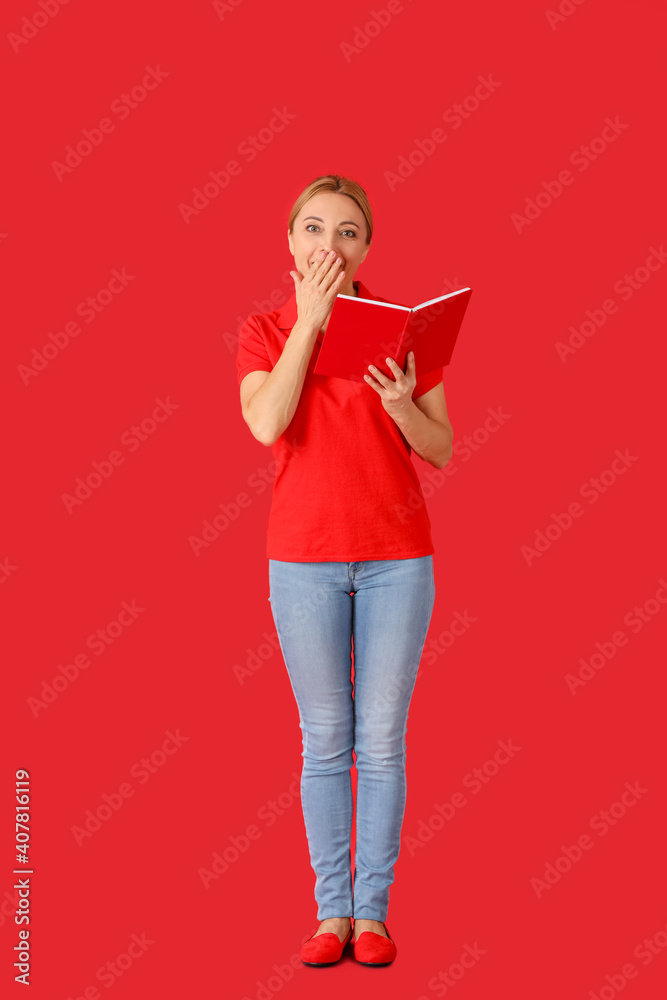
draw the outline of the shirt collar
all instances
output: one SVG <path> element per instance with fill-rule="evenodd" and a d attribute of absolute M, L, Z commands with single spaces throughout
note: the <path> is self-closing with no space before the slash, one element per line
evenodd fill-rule
<path fill-rule="evenodd" d="M 277 326 L 281 329 L 290 331 L 295 324 L 298 316 L 296 300 L 296 290 L 295 290 L 280 311 L 277 320 Z M 365 286 L 361 280 L 356 279 L 355 283 L 358 289 L 358 297 L 369 299 L 377 299 L 380 297 L 375 295 Z M 321 330 L 318 334 L 318 339 L 322 339 Z"/>

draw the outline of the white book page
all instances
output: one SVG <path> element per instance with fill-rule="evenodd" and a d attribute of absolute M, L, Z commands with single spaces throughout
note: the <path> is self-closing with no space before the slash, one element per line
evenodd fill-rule
<path fill-rule="evenodd" d="M 408 307 L 376 300 L 370 300 L 356 296 L 350 296 L 339 293 L 336 297 L 337 298 L 351 299 L 355 301 L 368 302 L 378 306 L 382 306 L 408 312 L 413 311 Z"/>
<path fill-rule="evenodd" d="M 414 307 L 411 311 L 414 312 L 432 304 L 455 296 L 471 289 L 467 287 L 426 301 Z"/>

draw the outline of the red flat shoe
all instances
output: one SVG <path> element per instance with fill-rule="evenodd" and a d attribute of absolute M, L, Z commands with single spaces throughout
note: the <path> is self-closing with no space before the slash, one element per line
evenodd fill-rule
<path fill-rule="evenodd" d="M 312 937 L 304 943 L 301 949 L 301 959 L 303 964 L 311 966 L 327 966 L 335 964 L 341 959 L 344 949 L 352 937 L 352 927 L 350 927 L 347 937 L 341 942 L 337 934 L 329 931 Z"/>
<path fill-rule="evenodd" d="M 397 948 L 390 936 L 386 924 L 382 923 L 387 935 L 386 937 L 377 933 L 364 930 L 354 942 L 354 956 L 356 961 L 364 965 L 384 966 L 393 962 L 397 954 Z"/>

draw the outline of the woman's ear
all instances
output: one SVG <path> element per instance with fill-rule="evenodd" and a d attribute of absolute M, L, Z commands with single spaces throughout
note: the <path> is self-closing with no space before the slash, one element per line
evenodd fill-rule
<path fill-rule="evenodd" d="M 288 237 L 288 241 L 289 251 L 292 256 L 294 256 L 294 251 L 292 239 L 290 231 L 289 232 L 289 228 L 287 232 Z"/>

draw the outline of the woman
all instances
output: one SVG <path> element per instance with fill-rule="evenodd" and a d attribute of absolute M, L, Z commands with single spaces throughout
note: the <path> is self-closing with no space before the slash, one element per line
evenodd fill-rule
<path fill-rule="evenodd" d="M 389 965 L 397 953 L 385 923 L 406 802 L 405 741 L 409 705 L 434 603 L 433 547 L 429 520 L 410 450 L 439 470 L 452 455 L 452 436 L 440 370 L 417 375 L 419 359 L 409 354 L 405 374 L 391 357 L 386 362 L 394 378 L 387 378 L 370 364 L 363 382 L 317 375 L 312 372 L 337 294 L 381 300 L 354 276 L 371 247 L 372 215 L 366 194 L 356 182 L 330 174 L 310 183 L 295 202 L 288 223 L 288 245 L 295 262 L 293 295 L 281 309 L 249 316 L 240 330 L 237 369 L 243 417 L 255 438 L 272 449 L 277 467 L 267 537 L 271 610 L 298 710 L 303 741 L 301 799 L 321 925 L 300 951 L 306 965 L 328 965 L 338 961 L 353 934 L 355 960 L 370 965 Z M 352 783 L 353 749 L 357 768 L 356 839 L 354 885 L 351 876 Z M 351 678 L 352 644 L 354 657 L 354 689 Z"/>

